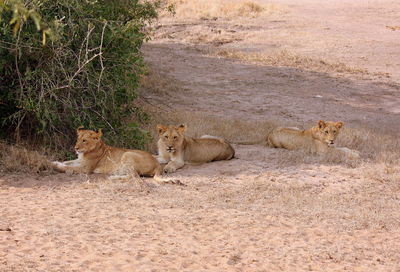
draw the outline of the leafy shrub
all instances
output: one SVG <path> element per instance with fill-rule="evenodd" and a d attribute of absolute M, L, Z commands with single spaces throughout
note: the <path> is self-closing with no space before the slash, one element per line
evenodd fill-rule
<path fill-rule="evenodd" d="M 113 144 L 135 147 L 143 147 L 148 137 L 148 132 L 141 130 L 136 123 L 127 123 L 128 118 L 138 111 L 129 103 L 135 99 L 140 76 L 143 71 L 144 65 L 140 50 L 143 41 L 148 38 L 145 28 L 146 24 L 156 17 L 157 3 L 134 0 L 61 0 L 57 1 L 47 0 L 0 0 L 0 116 L 3 138 L 13 134 L 16 141 L 22 138 L 40 141 L 55 148 L 70 146 L 75 140 L 75 128 L 82 125 L 88 128 L 104 128 Z"/>

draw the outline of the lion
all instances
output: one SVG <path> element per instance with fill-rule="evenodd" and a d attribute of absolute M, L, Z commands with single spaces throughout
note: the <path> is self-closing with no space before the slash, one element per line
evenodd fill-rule
<path fill-rule="evenodd" d="M 307 130 L 301 130 L 295 127 L 290 127 L 286 128 L 282 127 L 276 128 L 267 136 L 267 142 L 271 147 L 282 148 L 292 150 L 301 149 L 306 150 L 312 153 L 326 153 L 332 151 L 341 153 L 351 158 L 358 158 L 359 156 L 358 152 L 344 147 L 335 147 L 335 141 L 341 130 L 344 124 L 343 122 L 335 122 L 319 120 L 317 125 Z"/>
<path fill-rule="evenodd" d="M 168 163 L 164 168 L 164 172 L 171 173 L 184 166 L 185 163 L 191 163 L 196 164 L 222 160 L 229 160 L 234 158 L 235 152 L 232 146 L 227 141 L 222 138 L 208 135 L 204 135 L 200 138 L 193 138 L 185 136 L 186 125 L 181 125 L 177 127 L 169 126 L 157 125 L 157 128 L 159 139 L 157 144 L 158 148 L 158 155 L 157 159 L 159 163 Z"/>
<path fill-rule="evenodd" d="M 154 157 L 149 153 L 144 151 L 119 148 L 109 146 L 105 144 L 101 138 L 103 134 L 101 128 L 97 131 L 87 130 L 81 127 L 76 130 L 77 134 L 77 141 L 75 146 L 75 150 L 79 159 L 61 162 L 56 161 L 52 162 L 57 171 L 63 172 L 82 173 L 86 174 L 97 173 L 110 175 L 112 179 L 122 179 L 132 177 L 148 176 L 152 177 L 156 180 L 164 180 L 161 178 L 162 172 L 162 167 Z"/>

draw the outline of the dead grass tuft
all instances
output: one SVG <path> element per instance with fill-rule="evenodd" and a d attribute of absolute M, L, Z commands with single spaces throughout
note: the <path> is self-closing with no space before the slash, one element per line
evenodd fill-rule
<path fill-rule="evenodd" d="M 96 188 L 98 193 L 102 195 L 112 199 L 119 198 L 123 195 L 129 196 L 134 195 L 146 193 L 150 192 L 151 188 L 148 183 L 144 182 L 144 181 L 133 178 L 129 180 L 112 180 L 109 178 L 105 178 L 92 185 Z"/>
<path fill-rule="evenodd" d="M 389 77 L 388 73 L 372 73 L 363 68 L 352 67 L 340 62 L 330 62 L 325 60 L 312 58 L 291 53 L 285 50 L 273 54 L 257 53 L 245 53 L 234 50 L 220 50 L 212 54 L 220 57 L 230 59 L 236 59 L 252 63 L 260 63 L 265 65 L 290 67 L 319 72 L 329 73 L 330 72 L 358 75 L 370 75 L 380 77 Z"/>
<path fill-rule="evenodd" d="M 174 14 L 176 19 L 210 19 L 223 18 L 246 17 L 254 17 L 271 14 L 281 9 L 278 5 L 269 3 L 265 4 L 259 1 L 239 0 L 166 0 L 163 2 L 167 5 L 172 5 L 174 8 Z M 164 16 L 168 16 L 168 14 L 164 14 Z"/>
<path fill-rule="evenodd" d="M 140 86 L 138 91 L 141 97 L 142 98 L 149 95 L 154 96 L 164 96 L 170 94 L 183 92 L 185 90 L 181 86 L 180 82 L 175 79 L 171 79 L 161 74 L 156 72 L 150 68 L 145 75 L 143 75 L 140 81 Z"/>
<path fill-rule="evenodd" d="M 377 163 L 392 164 L 400 163 L 400 143 L 396 134 L 383 128 L 379 130 L 375 130 L 370 128 L 359 128 L 355 129 L 345 128 L 342 132 L 338 139 L 338 144 L 341 146 L 345 146 L 359 151 L 364 159 L 365 160 Z"/>
<path fill-rule="evenodd" d="M 52 167 L 48 158 L 44 155 L 39 152 L 34 150 L 30 150 L 25 147 L 16 145 L 8 145 L 4 143 L 0 143 L 0 170 L 7 172 L 31 172 L 38 173 L 51 170 Z"/>
<path fill-rule="evenodd" d="M 396 189 L 399 190 L 400 189 L 400 185 L 398 182 L 400 179 L 400 167 L 399 167 L 397 162 L 397 164 L 390 164 L 381 162 L 382 163 L 377 163 L 372 166 L 374 167 L 368 167 L 365 172 L 365 177 L 371 179 L 380 183 L 388 183 L 397 184 L 398 188 Z"/>

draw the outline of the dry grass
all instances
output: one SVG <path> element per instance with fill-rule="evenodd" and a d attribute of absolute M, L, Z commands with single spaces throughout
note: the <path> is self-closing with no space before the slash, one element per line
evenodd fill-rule
<path fill-rule="evenodd" d="M 375 163 L 394 164 L 399 163 L 400 157 L 400 143 L 396 134 L 387 128 L 376 129 L 366 128 L 358 128 L 356 129 L 345 129 L 339 139 L 339 144 L 345 146 L 355 149 L 360 151 L 364 159 Z"/>
<path fill-rule="evenodd" d="M 146 74 L 141 78 L 140 82 L 140 86 L 138 90 L 141 98 L 151 95 L 154 96 L 165 96 L 169 94 L 176 93 L 180 93 L 185 92 L 181 85 L 176 79 L 172 79 L 165 76 L 157 72 L 153 68 L 149 68 Z"/>
<path fill-rule="evenodd" d="M 370 75 L 380 77 L 389 77 L 389 75 L 385 73 L 372 73 L 363 68 L 352 67 L 340 62 L 331 62 L 321 59 L 317 59 L 309 57 L 297 55 L 284 50 L 273 54 L 257 53 L 245 53 L 233 50 L 220 50 L 212 54 L 223 58 L 232 59 L 236 59 L 252 63 L 276 66 L 282 66 L 327 73 L 331 72 L 356 75 Z"/>
<path fill-rule="evenodd" d="M 46 152 L 41 152 L 34 150 L 30 150 L 25 147 L 16 145 L 8 145 L 4 143 L 0 143 L 0 170 L 8 172 L 27 172 L 40 173 L 46 171 L 51 171 L 52 167 L 48 158 L 43 154 Z"/>
<path fill-rule="evenodd" d="M 93 191 L 104 197 L 111 199 L 121 198 L 123 196 L 127 196 L 129 197 L 133 195 L 139 196 L 138 195 L 148 194 L 151 190 L 150 183 L 144 182 L 141 179 L 140 181 L 134 178 L 127 180 L 112 180 L 108 177 L 105 177 L 91 184 L 84 185 L 88 188 L 93 189 Z"/>
<path fill-rule="evenodd" d="M 173 125 L 186 124 L 187 128 L 187 134 L 193 137 L 199 137 L 205 134 L 222 137 L 232 142 L 242 142 L 250 140 L 253 141 L 263 141 L 268 133 L 276 126 L 273 122 L 267 121 L 248 121 L 236 120 L 212 116 L 206 114 L 189 112 L 173 111 L 166 114 L 153 114 L 151 125 L 158 124 L 171 124 Z M 154 127 L 151 132 L 155 133 Z"/>
<path fill-rule="evenodd" d="M 174 8 L 174 16 L 178 19 L 210 19 L 223 18 L 246 17 L 258 17 L 256 16 L 267 15 L 279 11 L 281 8 L 277 5 L 269 3 L 265 4 L 259 1 L 241 0 L 170 0 L 166 0 L 163 2 L 167 5 L 172 5 Z M 164 16 L 168 16 L 168 14 L 164 14 Z"/>
<path fill-rule="evenodd" d="M 386 26 L 386 28 L 393 31 L 400 30 L 400 26 Z"/>

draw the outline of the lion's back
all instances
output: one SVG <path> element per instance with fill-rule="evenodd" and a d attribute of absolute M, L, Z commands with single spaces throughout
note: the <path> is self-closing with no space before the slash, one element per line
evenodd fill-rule
<path fill-rule="evenodd" d="M 293 150 L 294 149 L 298 149 L 306 147 L 311 147 L 313 144 L 312 138 L 307 131 L 301 130 L 297 128 L 293 128 L 277 127 L 268 135 L 267 139 L 270 146 L 280 148 L 284 148 Z"/>
<path fill-rule="evenodd" d="M 235 154 L 235 150 L 227 141 L 222 138 L 212 136 L 208 136 L 197 139 L 187 139 L 187 140 L 184 146 L 184 157 L 185 161 L 192 162 L 208 162 L 220 160 L 229 160 L 233 158 Z"/>
<path fill-rule="evenodd" d="M 128 168 L 131 167 L 137 171 L 139 175 L 154 175 L 154 172 L 158 165 L 156 159 L 149 153 L 145 151 L 140 150 L 126 149 L 114 147 L 109 147 L 105 154 L 103 158 L 97 165 L 96 170 L 102 173 L 107 173 L 111 174 L 116 172 L 122 167 Z"/>

